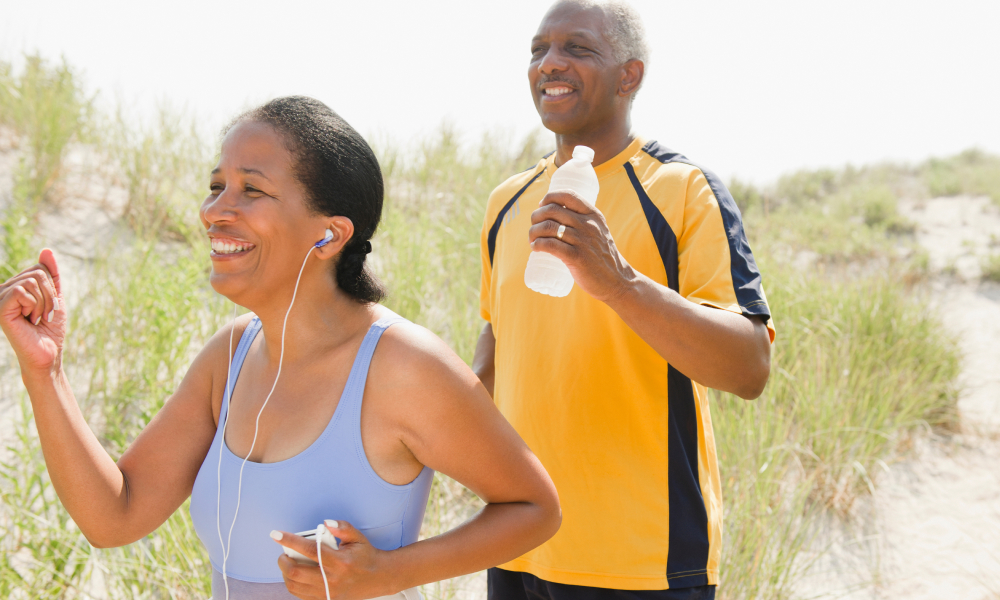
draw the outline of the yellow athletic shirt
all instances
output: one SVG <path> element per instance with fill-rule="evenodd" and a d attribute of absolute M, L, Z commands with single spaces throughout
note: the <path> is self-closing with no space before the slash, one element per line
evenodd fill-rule
<path fill-rule="evenodd" d="M 545 466 L 557 487 L 563 512 L 562 527 L 551 540 L 500 568 L 530 573 L 550 582 L 608 588 L 649 590 L 717 584 L 723 517 L 721 488 L 706 388 L 675 370 L 605 305 L 575 286 L 566 298 L 553 298 L 529 290 L 522 280 L 529 254 L 530 216 L 547 192 L 555 164 L 551 154 L 530 170 L 508 179 L 489 196 L 482 234 L 481 315 L 491 323 L 496 340 L 494 402 Z M 632 267 L 693 302 L 768 320 L 772 341 L 773 330 L 759 272 L 744 234 L 740 213 L 727 189 L 715 176 L 655 142 L 636 140 L 614 158 L 595 168 L 601 185 L 596 206 L 605 216 L 618 248 Z"/>

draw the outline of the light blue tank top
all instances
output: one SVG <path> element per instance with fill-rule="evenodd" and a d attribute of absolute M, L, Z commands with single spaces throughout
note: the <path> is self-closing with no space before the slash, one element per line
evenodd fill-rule
<path fill-rule="evenodd" d="M 283 548 L 269 537 L 270 530 L 296 532 L 313 529 L 326 519 L 346 520 L 360 530 L 375 548 L 389 551 L 417 541 L 434 473 L 426 466 L 413 481 L 405 485 L 392 485 L 377 475 L 368 462 L 362 443 L 360 424 L 362 400 L 370 362 L 381 335 L 390 325 L 406 320 L 394 314 L 373 324 L 362 342 L 336 410 L 323 433 L 306 450 L 286 460 L 263 464 L 248 461 L 244 469 L 240 505 L 226 567 L 230 599 L 257 598 L 292 598 L 285 588 L 277 562 Z M 222 578 L 222 550 L 216 525 L 218 452 L 222 452 L 219 520 L 224 541 L 227 537 L 237 501 L 237 485 L 242 458 L 234 455 L 222 441 L 222 425 L 228 414 L 229 402 L 224 395 L 216 435 L 194 483 L 189 511 L 198 535 L 208 551 L 213 569 L 213 598 L 224 598 Z M 245 358 L 262 324 L 255 317 L 242 336 L 232 361 L 229 384 L 233 390 Z M 261 419 L 281 419 L 281 415 L 265 411 Z M 235 404 L 240 411 L 239 396 Z"/>

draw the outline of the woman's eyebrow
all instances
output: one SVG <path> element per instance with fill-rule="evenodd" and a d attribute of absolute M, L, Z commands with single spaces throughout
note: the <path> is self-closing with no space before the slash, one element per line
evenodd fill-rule
<path fill-rule="evenodd" d="M 238 169 L 241 173 L 248 174 L 253 174 L 258 175 L 262 177 L 266 180 L 270 182 L 271 180 L 261 171 L 257 169 L 253 168 L 242 167 Z"/>
<path fill-rule="evenodd" d="M 271 180 L 261 171 L 257 169 L 253 168 L 242 167 L 238 169 L 241 173 L 258 175 L 262 177 L 267 181 L 271 182 Z M 214 175 L 222 171 L 217 167 L 211 171 L 211 175 Z"/>

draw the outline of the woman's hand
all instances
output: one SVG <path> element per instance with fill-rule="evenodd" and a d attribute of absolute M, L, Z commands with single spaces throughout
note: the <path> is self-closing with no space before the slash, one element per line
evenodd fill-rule
<path fill-rule="evenodd" d="M 342 521 L 326 521 L 327 530 L 340 540 L 340 550 L 334 550 L 325 545 L 322 554 L 322 567 L 302 564 L 283 554 L 277 560 L 289 593 L 303 600 L 325 600 L 327 596 L 322 577 L 325 573 L 331 599 L 348 600 L 360 600 L 393 594 L 399 590 L 392 589 L 387 572 L 383 567 L 387 553 L 373 547 L 363 535 L 349 523 Z M 318 562 L 316 541 L 313 541 L 287 532 L 276 532 L 282 535 L 276 542 Z"/>
<path fill-rule="evenodd" d="M 0 285 L 0 326 L 16 354 L 22 371 L 47 372 L 59 367 L 68 321 L 65 301 L 62 297 L 58 267 L 53 252 L 49 249 L 43 249 L 39 257 L 39 262 Z"/>

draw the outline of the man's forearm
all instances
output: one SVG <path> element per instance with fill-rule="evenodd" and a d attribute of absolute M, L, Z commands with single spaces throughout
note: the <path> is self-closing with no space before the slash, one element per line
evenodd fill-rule
<path fill-rule="evenodd" d="M 770 341 L 766 326 L 760 317 L 749 318 L 730 312 L 692 303 L 670 289 L 636 272 L 634 277 L 622 288 L 622 292 L 608 299 L 607 303 L 631 329 L 677 370 L 701 384 L 749 399 L 758 397 L 766 384 L 770 368 Z"/>

